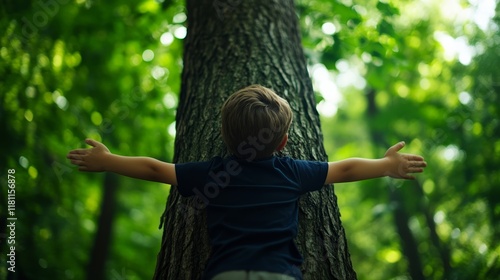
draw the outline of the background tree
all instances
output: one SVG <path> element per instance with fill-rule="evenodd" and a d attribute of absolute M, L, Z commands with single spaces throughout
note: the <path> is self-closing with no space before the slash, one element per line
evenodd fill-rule
<path fill-rule="evenodd" d="M 229 2 L 217 1 L 187 1 L 188 31 L 185 41 L 183 74 L 179 105 L 176 120 L 177 131 L 174 162 L 179 162 L 207 160 L 215 155 L 227 155 L 220 136 L 220 108 L 227 97 L 233 92 L 248 85 L 257 83 L 270 87 L 289 101 L 295 116 L 289 135 L 289 142 L 284 152 L 292 157 L 313 160 L 326 160 L 318 114 L 315 108 L 315 100 L 304 57 L 293 1 L 266 1 Z M 302 268 L 305 279 L 352 279 L 356 277 L 351 265 L 345 237 L 332 187 L 328 187 L 321 191 L 306 195 L 300 202 L 298 247 L 306 259 Z M 198 279 L 203 271 L 210 249 L 207 242 L 206 220 L 203 209 L 199 209 L 199 200 L 181 198 L 175 188 L 170 193 L 165 214 L 165 227 L 161 250 L 159 255 L 155 279 Z"/>

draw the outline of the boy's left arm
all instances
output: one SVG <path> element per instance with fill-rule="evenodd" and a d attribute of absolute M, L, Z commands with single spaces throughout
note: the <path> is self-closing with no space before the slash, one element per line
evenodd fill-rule
<path fill-rule="evenodd" d="M 399 179 L 416 179 L 411 173 L 422 173 L 427 164 L 421 156 L 409 154 L 404 154 L 397 152 L 405 146 L 405 142 L 399 142 L 387 150 L 386 154 L 383 158 L 379 159 L 349 158 L 349 159 L 333 162 L 329 162 L 328 172 L 325 184 L 357 181 L 388 176 Z"/>
<path fill-rule="evenodd" d="M 133 157 L 116 155 L 111 153 L 107 147 L 103 144 L 94 140 L 88 139 L 85 142 L 93 147 L 86 149 L 78 149 L 70 151 L 67 156 L 71 163 L 78 166 L 80 171 L 93 172 L 111 172 L 129 177 L 150 181 L 159 182 L 173 185 L 177 185 L 177 182 L 174 164 L 160 161 L 149 157 Z"/>

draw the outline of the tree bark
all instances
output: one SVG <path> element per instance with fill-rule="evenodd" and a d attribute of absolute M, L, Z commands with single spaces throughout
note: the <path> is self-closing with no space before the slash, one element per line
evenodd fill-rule
<path fill-rule="evenodd" d="M 284 153 L 295 158 L 326 161 L 327 157 L 323 145 L 323 140 L 311 82 L 302 48 L 297 18 L 293 1 L 287 0 L 231 1 L 227 0 L 203 1 L 187 0 L 188 32 L 185 42 L 181 93 L 176 122 L 175 162 L 202 161 L 217 155 L 223 156 L 227 154 L 220 135 L 220 109 L 225 99 L 233 92 L 248 85 L 257 83 L 271 88 L 288 100 L 295 115 L 289 135 L 289 141 Z M 300 201 L 298 246 L 305 259 L 302 269 L 304 279 L 355 279 L 356 275 L 352 267 L 335 195 L 332 187 L 326 187 L 321 191 L 305 195 Z M 202 275 L 210 250 L 207 233 L 205 212 L 197 207 L 196 201 L 181 197 L 174 186 L 170 194 L 162 221 L 165 225 L 161 249 L 158 256 L 154 279 L 197 279 Z"/>

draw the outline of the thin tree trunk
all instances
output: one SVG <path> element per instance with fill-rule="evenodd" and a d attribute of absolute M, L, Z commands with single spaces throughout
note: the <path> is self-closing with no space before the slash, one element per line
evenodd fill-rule
<path fill-rule="evenodd" d="M 116 174 L 106 173 L 104 178 L 103 187 L 103 195 L 100 208 L 101 210 L 98 221 L 97 230 L 95 234 L 94 242 L 91 250 L 86 273 L 86 279 L 91 280 L 98 280 L 105 279 L 105 266 L 109 253 L 111 245 L 111 237 L 116 209 L 116 194 L 118 186 L 118 180 Z"/>
<path fill-rule="evenodd" d="M 389 199 L 395 206 L 393 211 L 394 223 L 399 236 L 402 250 L 408 262 L 408 272 L 413 280 L 425 279 L 422 270 L 422 264 L 418 249 L 418 245 L 409 226 L 409 215 L 406 210 L 404 200 L 402 196 L 401 191 L 397 186 L 390 186 L 389 195 Z M 376 92 L 374 89 L 369 89 L 366 95 L 368 106 L 367 114 L 369 119 L 374 119 L 378 113 L 378 109 L 375 102 Z M 371 137 L 375 145 L 385 146 L 389 146 L 389 144 L 384 137 L 382 132 L 372 128 L 370 130 Z"/>
<path fill-rule="evenodd" d="M 304 159 L 327 160 L 311 83 L 306 67 L 293 1 L 262 0 L 258 1 L 201 1 L 187 0 L 188 32 L 185 40 L 184 63 L 180 101 L 177 113 L 177 133 L 175 147 L 175 162 L 206 160 L 216 155 L 227 155 L 220 136 L 220 108 L 227 97 L 236 90 L 254 83 L 258 83 L 271 88 L 290 102 L 294 115 L 288 145 L 284 152 L 292 157 Z M 327 187 L 321 191 L 306 195 L 300 201 L 298 246 L 305 259 L 302 268 L 304 279 L 356 279 L 352 266 L 333 188 Z M 203 272 L 210 250 L 208 242 L 205 212 L 197 207 L 196 201 L 180 197 L 174 186 L 170 194 L 163 220 L 165 225 L 162 244 L 158 257 L 154 279 L 198 279 Z"/>
<path fill-rule="evenodd" d="M 420 197 L 420 210 L 424 216 L 427 226 L 429 230 L 430 238 L 433 244 L 437 250 L 442 264 L 443 270 L 443 279 L 449 279 L 452 272 L 451 261 L 451 254 L 449 246 L 446 242 L 442 241 L 438 234 L 437 230 L 437 226 L 433 216 L 429 205 L 424 198 L 425 194 L 423 189 L 419 182 L 415 180 L 413 184 L 417 192 Z"/>
<path fill-rule="evenodd" d="M 425 279 L 422 270 L 422 264 L 418 249 L 418 244 L 409 226 L 409 216 L 404 206 L 404 202 L 402 197 L 401 190 L 396 186 L 391 186 L 390 195 L 391 202 L 395 204 L 393 213 L 396 229 L 401 241 L 402 250 L 408 262 L 408 271 L 412 280 L 421 280 Z"/>

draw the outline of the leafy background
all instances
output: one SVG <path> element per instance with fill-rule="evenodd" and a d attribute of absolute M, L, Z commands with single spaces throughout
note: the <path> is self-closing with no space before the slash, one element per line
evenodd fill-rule
<path fill-rule="evenodd" d="M 500 66 L 499 4 L 494 0 L 401 1 L 299 0 L 296 5 L 301 24 L 302 38 L 317 99 L 327 151 L 331 161 L 353 156 L 380 157 L 388 146 L 400 140 L 408 142 L 405 151 L 422 154 L 430 165 L 415 181 L 376 180 L 335 185 L 353 263 L 360 279 L 409 279 L 415 276 L 415 267 L 426 279 L 489 279 L 500 274 L 500 129 L 499 116 Z M 105 274 L 107 279 L 147 279 L 152 277 L 161 239 L 159 224 L 170 186 L 116 177 L 116 192 L 104 199 L 105 174 L 79 174 L 64 157 L 69 150 L 84 146 L 83 139 L 89 137 L 105 142 L 112 151 L 126 155 L 145 155 L 168 161 L 172 159 L 176 108 L 182 67 L 182 40 L 186 34 L 184 2 L 180 1 L 131 0 L 85 1 L 49 1 L 8 1 L 2 5 L 0 58 L 1 192 L 1 235 L 6 235 L 7 169 L 16 169 L 16 253 L 17 277 L 31 279 L 81 279 L 85 277 L 91 249 L 97 234 L 102 204 L 113 205 L 111 241 L 107 244 Z M 7 275 L 6 247 L 2 238 L 0 278 Z"/>

